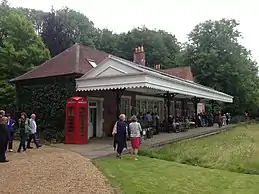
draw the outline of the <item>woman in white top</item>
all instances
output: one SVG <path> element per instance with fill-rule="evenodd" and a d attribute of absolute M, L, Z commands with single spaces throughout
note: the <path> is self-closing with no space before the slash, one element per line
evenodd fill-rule
<path fill-rule="evenodd" d="M 140 146 L 140 142 L 141 134 L 142 129 L 140 124 L 141 123 L 137 122 L 137 118 L 134 114 L 131 118 L 131 123 L 129 125 L 130 136 L 131 140 L 132 150 L 132 155 L 134 160 L 137 160 L 137 156 L 138 150 Z"/>

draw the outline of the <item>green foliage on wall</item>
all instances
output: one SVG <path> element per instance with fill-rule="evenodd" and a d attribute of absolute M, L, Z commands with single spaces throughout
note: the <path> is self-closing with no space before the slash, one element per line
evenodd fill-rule
<path fill-rule="evenodd" d="M 17 103 L 18 109 L 21 111 L 25 111 L 29 115 L 34 112 L 37 116 L 37 120 L 40 136 L 40 138 L 50 141 L 54 139 L 57 141 L 64 141 L 65 115 L 65 110 L 66 100 L 70 97 L 75 96 L 76 92 L 75 87 L 75 75 L 71 75 L 69 76 L 64 76 L 45 78 L 34 80 L 28 80 L 24 82 L 16 83 Z"/>

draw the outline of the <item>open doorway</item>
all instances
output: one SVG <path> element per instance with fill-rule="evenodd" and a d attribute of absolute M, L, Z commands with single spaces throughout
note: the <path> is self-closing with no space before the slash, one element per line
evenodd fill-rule
<path fill-rule="evenodd" d="M 88 121 L 89 121 L 88 126 L 88 138 L 92 138 L 97 136 L 97 102 L 91 101 L 89 103 L 89 109 L 88 118 L 89 116 Z"/>

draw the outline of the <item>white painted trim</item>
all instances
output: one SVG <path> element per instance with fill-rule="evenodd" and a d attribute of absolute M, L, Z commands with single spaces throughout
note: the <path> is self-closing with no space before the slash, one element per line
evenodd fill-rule
<path fill-rule="evenodd" d="M 77 91 L 89 91 L 102 90 L 106 90 L 124 88 L 130 88 L 145 87 L 145 81 L 146 75 L 140 74 L 142 75 L 128 75 L 130 74 L 123 76 L 108 77 L 104 77 L 92 79 L 78 80 L 76 81 L 76 85 Z"/>
<path fill-rule="evenodd" d="M 115 70 L 124 74 L 126 74 L 128 73 L 124 71 L 117 68 L 113 66 L 111 66 L 109 67 Z M 97 74 L 96 75 L 95 77 L 97 77 L 101 74 L 107 70 L 108 69 L 105 69 L 103 70 Z"/>
<path fill-rule="evenodd" d="M 191 81 L 183 79 L 178 77 L 172 76 L 166 73 L 158 71 L 142 65 L 139 65 L 137 64 L 118 57 L 113 56 L 109 56 L 109 58 L 122 63 L 129 66 L 137 68 L 138 70 L 142 69 L 142 72 L 144 72 L 151 76 L 158 77 L 158 78 L 172 81 L 180 83 L 186 85 L 193 86 L 193 87 L 219 94 L 229 97 L 233 97 L 227 94 L 217 91 L 213 89 Z"/>
<path fill-rule="evenodd" d="M 163 101 L 164 103 L 164 98 L 158 97 L 148 96 L 136 95 L 136 100 L 148 100 L 159 101 Z"/>
<path fill-rule="evenodd" d="M 132 97 L 130 96 L 126 96 L 122 95 L 121 98 L 128 99 L 131 101 Z"/>
<path fill-rule="evenodd" d="M 104 100 L 104 98 L 100 97 L 101 98 L 97 97 L 87 97 L 87 101 L 99 101 L 103 102 Z"/>
<path fill-rule="evenodd" d="M 89 101 L 93 101 L 97 102 L 97 108 L 96 106 L 97 112 L 97 123 L 96 130 L 97 128 L 96 135 L 98 137 L 103 137 L 103 121 L 104 123 L 103 114 L 103 109 L 104 111 L 103 106 L 104 98 L 92 97 L 87 97 L 88 102 Z"/>
<path fill-rule="evenodd" d="M 85 78 L 89 72 L 91 72 L 93 69 L 86 74 L 82 77 L 76 80 L 76 85 L 77 91 L 85 91 L 104 90 L 128 88 L 128 89 L 141 88 L 149 88 L 153 89 L 159 93 L 163 93 L 167 92 L 181 94 L 193 97 L 196 96 L 196 97 L 210 99 L 225 102 L 233 102 L 233 97 L 229 95 L 223 93 L 201 85 L 196 83 L 179 78 L 171 76 L 167 74 L 159 72 L 150 68 L 138 65 L 129 61 L 112 56 L 110 56 L 103 61 L 112 60 L 120 63 L 135 69 L 140 73 L 129 74 L 117 76 L 106 76 L 98 78 Z M 105 65 L 105 62 L 102 62 L 101 65 Z M 100 64 L 99 64 L 96 68 L 98 68 Z"/>
<path fill-rule="evenodd" d="M 89 108 L 97 108 L 98 104 L 98 102 L 96 101 L 91 100 L 87 102 L 89 103 L 88 104 Z M 95 106 L 91 106 L 90 104 L 91 102 L 93 103 L 97 103 L 96 104 Z"/>
<path fill-rule="evenodd" d="M 161 79 L 157 79 L 157 77 L 151 76 L 148 75 L 146 78 L 146 87 L 150 87 L 159 90 L 164 91 L 168 91 L 172 93 L 177 93 L 186 95 L 191 96 L 195 96 L 200 98 L 204 98 L 216 100 L 226 102 L 233 102 L 233 97 L 216 91 L 217 92 L 209 92 L 202 89 L 197 89 L 197 88 L 182 84 L 183 83 L 172 82 L 168 80 Z"/>

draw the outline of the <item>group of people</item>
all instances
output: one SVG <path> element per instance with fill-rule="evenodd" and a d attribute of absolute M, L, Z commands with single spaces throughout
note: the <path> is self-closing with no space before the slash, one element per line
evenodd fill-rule
<path fill-rule="evenodd" d="M 220 110 L 216 115 L 216 122 L 218 125 L 220 129 L 222 126 L 225 126 L 229 124 L 231 118 L 230 113 L 226 112 L 228 113 L 222 113 Z"/>
<path fill-rule="evenodd" d="M 131 144 L 132 148 L 132 152 L 131 153 L 134 160 L 138 160 L 137 158 L 138 150 L 140 147 L 141 141 L 142 129 L 141 125 L 138 121 L 137 117 L 134 115 L 131 117 L 129 125 L 126 121 L 125 123 L 126 116 L 123 114 L 122 113 L 119 117 L 119 120 L 115 123 L 112 134 L 114 137 L 114 148 L 115 150 L 117 146 L 117 157 L 121 159 L 121 155 L 124 148 L 127 148 L 127 135 L 131 136 L 130 137 Z"/>
<path fill-rule="evenodd" d="M 26 113 L 22 112 L 17 124 L 13 119 L 12 120 L 10 114 L 5 114 L 5 111 L 1 110 L 0 111 L 0 163 L 7 162 L 9 161 L 6 159 L 6 155 L 7 147 L 9 152 L 13 152 L 13 143 L 15 128 L 17 128 L 19 133 L 20 141 L 19 146 L 17 152 L 19 153 L 22 151 L 26 151 L 26 149 L 31 149 L 31 141 L 33 140 L 37 148 L 41 147 L 37 139 L 37 125 L 35 120 L 37 115 L 33 114 L 32 113 L 30 119 L 28 118 Z M 26 146 L 26 142 L 27 140 L 27 144 Z"/>

